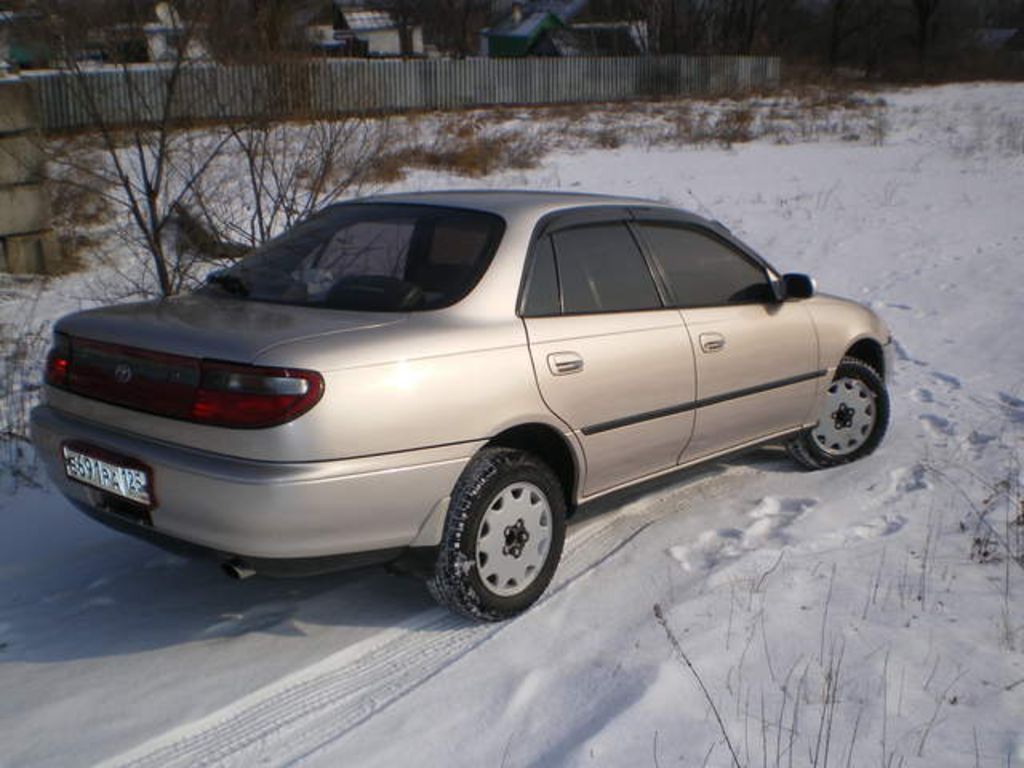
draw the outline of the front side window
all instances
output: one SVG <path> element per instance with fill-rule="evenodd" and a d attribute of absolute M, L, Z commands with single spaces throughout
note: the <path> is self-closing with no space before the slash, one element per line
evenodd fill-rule
<path fill-rule="evenodd" d="M 653 223 L 643 223 L 638 226 L 660 268 L 678 307 L 689 308 L 748 303 L 764 303 L 771 300 L 772 294 L 765 271 L 762 267 L 717 239 L 692 229 Z"/>
<path fill-rule="evenodd" d="M 230 295 L 242 299 L 308 306 L 369 311 L 414 311 L 447 307 L 464 297 L 475 285 L 492 258 L 505 225 L 499 217 L 481 212 L 430 206 L 387 204 L 346 204 L 329 208 L 265 244 L 234 266 L 213 275 L 201 291 L 211 295 Z"/>
<path fill-rule="evenodd" d="M 624 223 L 616 222 L 575 228 L 556 232 L 553 236 L 563 313 L 569 314 L 643 310 L 661 308 L 661 302 L 647 263 L 632 236 Z"/>

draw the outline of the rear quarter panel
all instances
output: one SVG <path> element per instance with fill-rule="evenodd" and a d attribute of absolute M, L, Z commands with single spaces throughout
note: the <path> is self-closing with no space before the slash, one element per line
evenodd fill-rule
<path fill-rule="evenodd" d="M 325 345 L 312 341 L 282 346 L 255 361 L 262 365 L 292 365 L 321 371 L 325 379 L 325 397 L 303 420 L 303 440 L 316 456 L 336 458 L 370 455 L 484 439 L 518 423 L 539 422 L 567 431 L 545 406 L 537 389 L 523 325 L 515 316 L 483 323 L 479 318 L 461 319 L 454 315 L 435 314 L 416 317 L 400 326 L 375 330 L 373 340 L 361 339 L 356 345 Z"/>

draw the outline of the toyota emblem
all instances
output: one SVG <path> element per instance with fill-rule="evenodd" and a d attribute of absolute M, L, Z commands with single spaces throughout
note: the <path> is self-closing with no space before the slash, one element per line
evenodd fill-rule
<path fill-rule="evenodd" d="M 127 363 L 122 363 L 117 365 L 114 371 L 114 375 L 115 381 L 121 384 L 126 384 L 131 381 L 133 374 L 131 367 Z"/>

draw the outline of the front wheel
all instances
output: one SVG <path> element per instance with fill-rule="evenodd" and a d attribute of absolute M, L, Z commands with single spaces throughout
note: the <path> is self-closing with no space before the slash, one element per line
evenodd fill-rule
<path fill-rule="evenodd" d="M 478 620 L 501 621 L 524 611 L 538 599 L 550 582 L 561 555 L 565 533 L 565 497 L 557 477 L 540 459 L 524 451 L 502 448 L 486 448 L 479 452 L 465 469 L 453 492 L 438 557 L 427 587 L 437 601 L 455 612 Z"/>
<path fill-rule="evenodd" d="M 889 419 L 889 396 L 882 377 L 869 365 L 859 359 L 847 357 L 842 360 L 829 387 L 816 425 L 793 439 L 788 446 L 789 454 L 803 466 L 812 469 L 828 468 L 853 461 L 873 452 L 885 435 Z"/>

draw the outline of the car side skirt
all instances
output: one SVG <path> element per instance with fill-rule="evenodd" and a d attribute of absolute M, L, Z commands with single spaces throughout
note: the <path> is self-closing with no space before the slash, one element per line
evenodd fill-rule
<path fill-rule="evenodd" d="M 815 425 L 807 424 L 797 428 L 789 429 L 768 435 L 762 436 L 724 450 L 702 456 L 600 491 L 577 499 L 577 504 L 582 506 L 614 493 L 625 491 L 683 470 L 689 469 L 708 462 L 732 456 L 767 445 L 773 444 L 795 436 Z"/>

